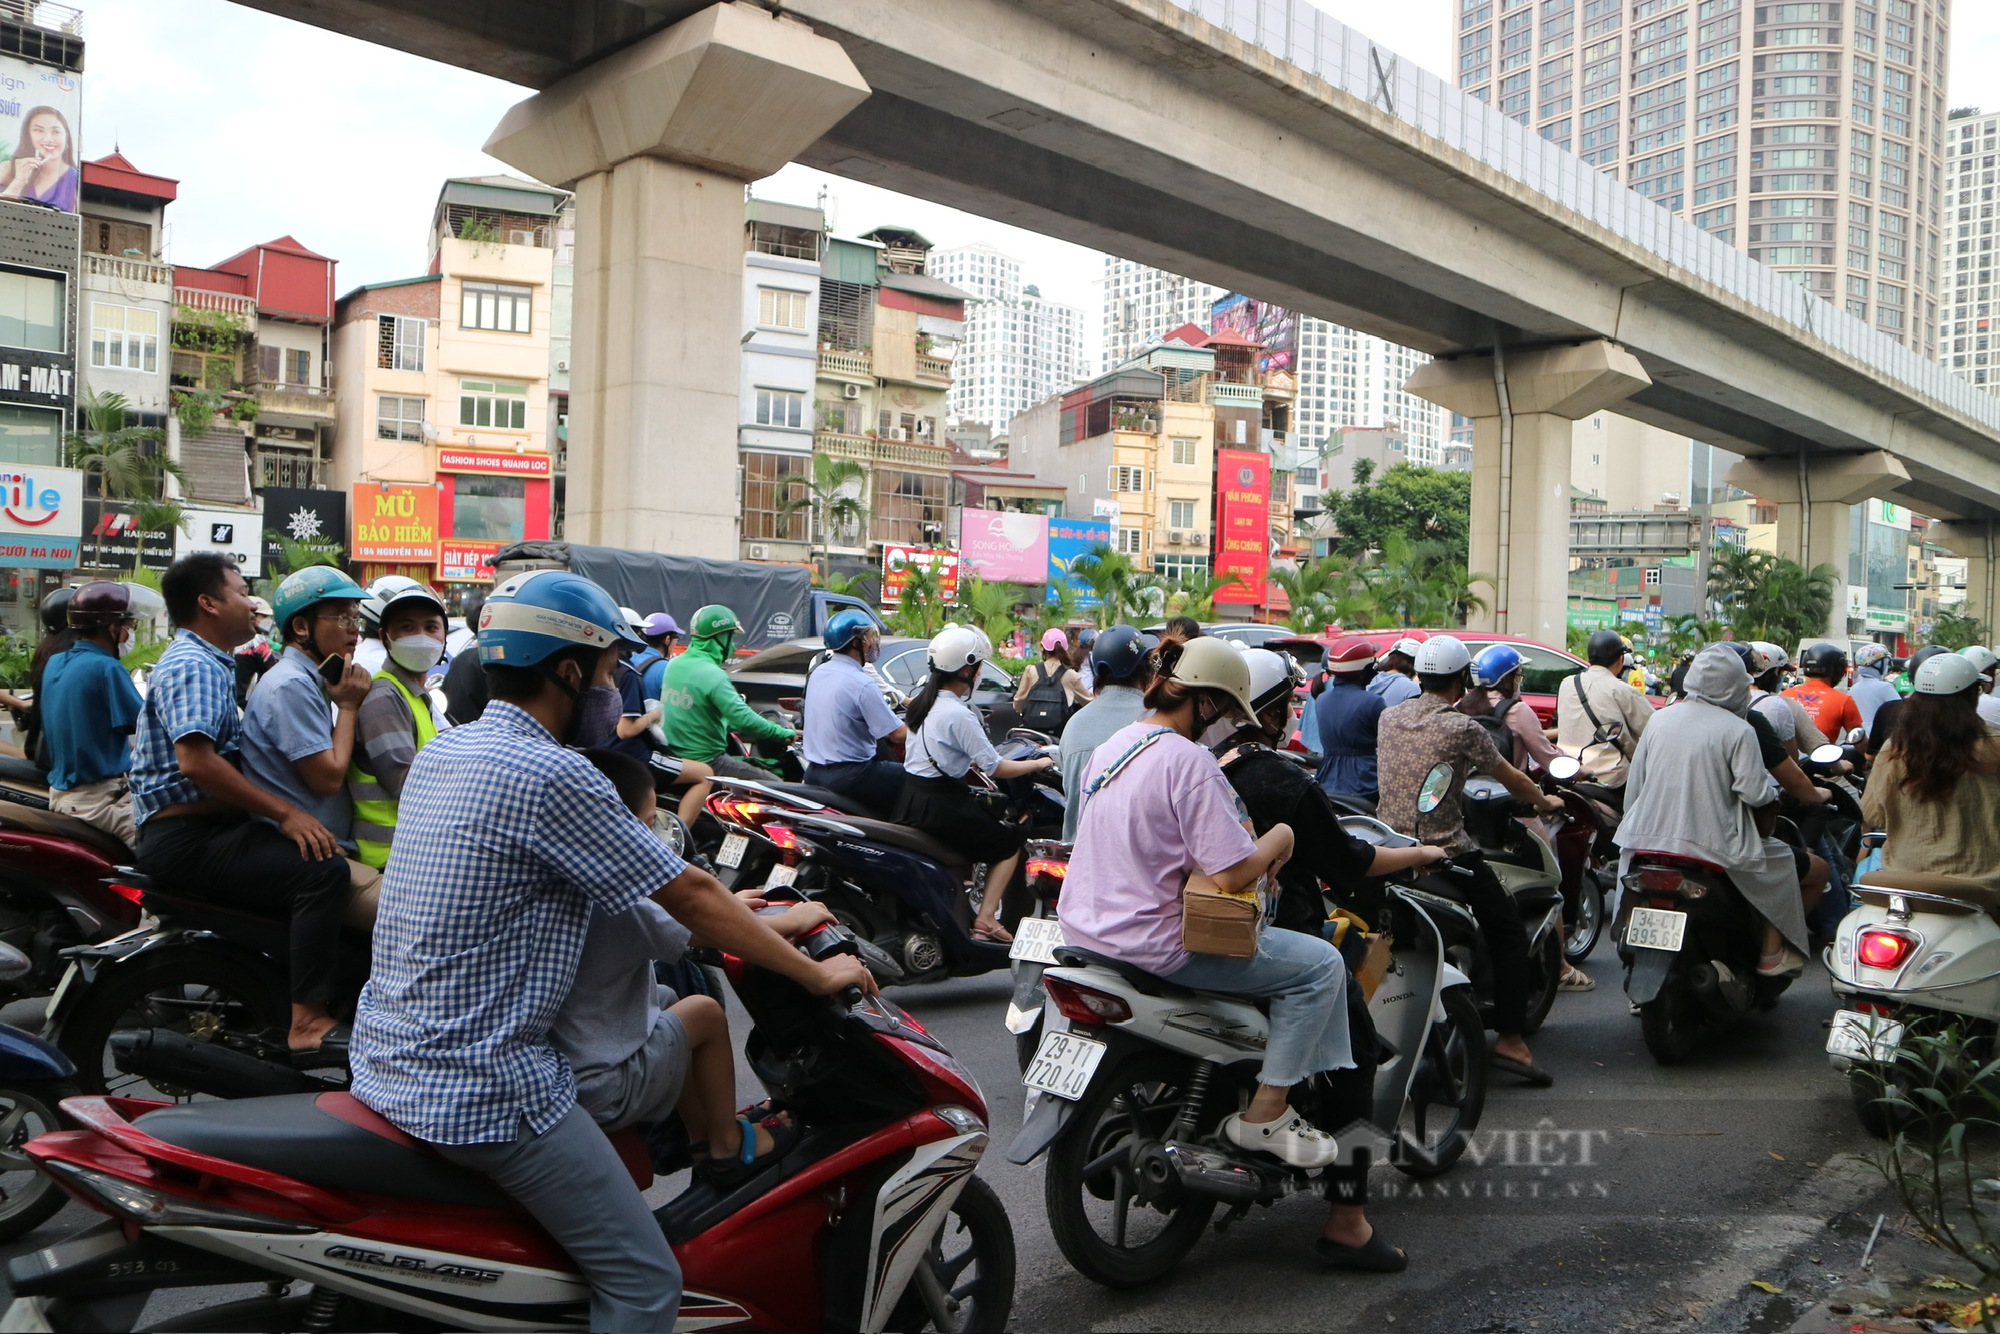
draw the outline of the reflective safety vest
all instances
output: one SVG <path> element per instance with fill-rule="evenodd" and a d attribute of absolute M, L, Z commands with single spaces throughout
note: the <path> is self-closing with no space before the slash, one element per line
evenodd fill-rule
<path fill-rule="evenodd" d="M 368 866 L 380 869 L 386 865 L 397 820 L 398 802 L 385 794 L 377 778 L 360 767 L 358 760 L 361 747 L 357 737 L 355 759 L 351 760 L 345 785 L 354 807 L 354 829 L 358 859 Z M 427 696 L 415 695 L 401 678 L 386 667 L 376 673 L 374 679 L 388 681 L 403 698 L 414 722 L 416 749 L 420 751 L 439 731 Z"/>

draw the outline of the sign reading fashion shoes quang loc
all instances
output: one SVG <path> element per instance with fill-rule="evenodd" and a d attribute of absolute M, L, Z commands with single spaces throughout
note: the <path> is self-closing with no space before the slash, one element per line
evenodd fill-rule
<path fill-rule="evenodd" d="M 1256 451 L 1218 449 L 1216 453 L 1217 522 L 1212 567 L 1217 577 L 1228 576 L 1236 581 L 1216 591 L 1216 603 L 1253 606 L 1263 603 L 1269 563 L 1269 533 L 1270 458 Z"/>

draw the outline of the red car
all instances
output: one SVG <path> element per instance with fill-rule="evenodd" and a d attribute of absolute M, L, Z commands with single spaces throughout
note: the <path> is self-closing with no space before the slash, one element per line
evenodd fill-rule
<path fill-rule="evenodd" d="M 1451 634 L 1460 637 L 1474 657 L 1494 643 L 1505 643 L 1515 648 L 1523 658 L 1521 694 L 1545 727 L 1555 725 L 1556 690 L 1563 679 L 1585 669 L 1585 663 L 1565 652 L 1516 635 L 1466 630 L 1391 628 L 1371 631 L 1281 637 L 1268 640 L 1262 647 L 1291 654 L 1314 676 L 1324 670 L 1328 653 L 1365 640 L 1376 645 L 1378 655 L 1405 636 L 1420 642 L 1434 634 Z"/>

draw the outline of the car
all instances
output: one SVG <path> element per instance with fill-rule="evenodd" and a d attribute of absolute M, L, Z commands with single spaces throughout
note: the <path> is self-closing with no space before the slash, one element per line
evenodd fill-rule
<path fill-rule="evenodd" d="M 1585 663 L 1566 652 L 1523 637 L 1490 632 L 1456 629 L 1387 629 L 1319 635 L 1290 635 L 1270 640 L 1261 646 L 1291 654 L 1314 676 L 1323 671 L 1329 654 L 1359 641 L 1373 642 L 1380 653 L 1405 636 L 1421 641 L 1435 634 L 1452 634 L 1460 638 L 1474 656 L 1495 643 L 1508 643 L 1524 657 L 1520 697 L 1527 702 L 1545 727 L 1555 725 L 1556 690 L 1564 679 L 1585 669 Z"/>
<path fill-rule="evenodd" d="M 737 689 L 754 710 L 765 715 L 791 714 L 804 694 L 807 673 L 813 661 L 824 651 L 824 641 L 817 636 L 786 641 L 730 662 L 724 667 Z M 882 679 L 907 696 L 922 685 L 927 675 L 928 639 L 908 637 L 883 637 L 875 669 Z M 987 719 L 988 733 L 997 740 L 1018 723 L 1018 713 L 1012 706 L 1015 681 L 989 661 L 983 664 L 969 702 Z"/>
<path fill-rule="evenodd" d="M 1248 622 L 1202 624 L 1204 634 L 1242 644 L 1246 648 L 1267 647 L 1272 639 L 1291 636 L 1293 632 L 1285 625 Z M 1141 628 L 1144 633 L 1159 635 L 1166 629 L 1162 623 Z"/>

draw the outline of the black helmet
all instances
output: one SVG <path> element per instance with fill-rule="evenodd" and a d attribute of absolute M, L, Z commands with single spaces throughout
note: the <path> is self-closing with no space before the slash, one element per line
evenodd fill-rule
<path fill-rule="evenodd" d="M 96 630 L 134 617 L 130 587 L 118 582 L 99 580 L 83 586 L 68 601 L 68 620 L 71 627 L 80 630 Z"/>
<path fill-rule="evenodd" d="M 1824 678 L 1843 674 L 1847 668 L 1847 653 L 1837 645 L 1829 643 L 1819 643 L 1805 650 L 1800 659 L 1801 670 L 1807 677 Z"/>
<path fill-rule="evenodd" d="M 45 597 L 40 604 L 40 617 L 46 634 L 57 634 L 68 628 L 67 610 L 76 590 L 68 586 L 56 590 Z"/>
<path fill-rule="evenodd" d="M 1600 629 L 1593 632 L 1588 639 L 1586 657 L 1590 664 L 1608 666 L 1615 664 L 1625 656 L 1627 649 L 1623 636 L 1617 631 L 1609 629 Z"/>
<path fill-rule="evenodd" d="M 1918 650 L 1909 656 L 1904 669 L 1913 678 L 1918 668 L 1925 662 L 1934 657 L 1952 651 L 1941 646 L 1932 645 Z"/>
<path fill-rule="evenodd" d="M 1139 671 L 1149 651 L 1139 630 L 1129 625 L 1120 624 L 1109 628 L 1096 637 L 1090 656 L 1093 672 L 1101 679 L 1122 681 L 1131 677 Z"/>

